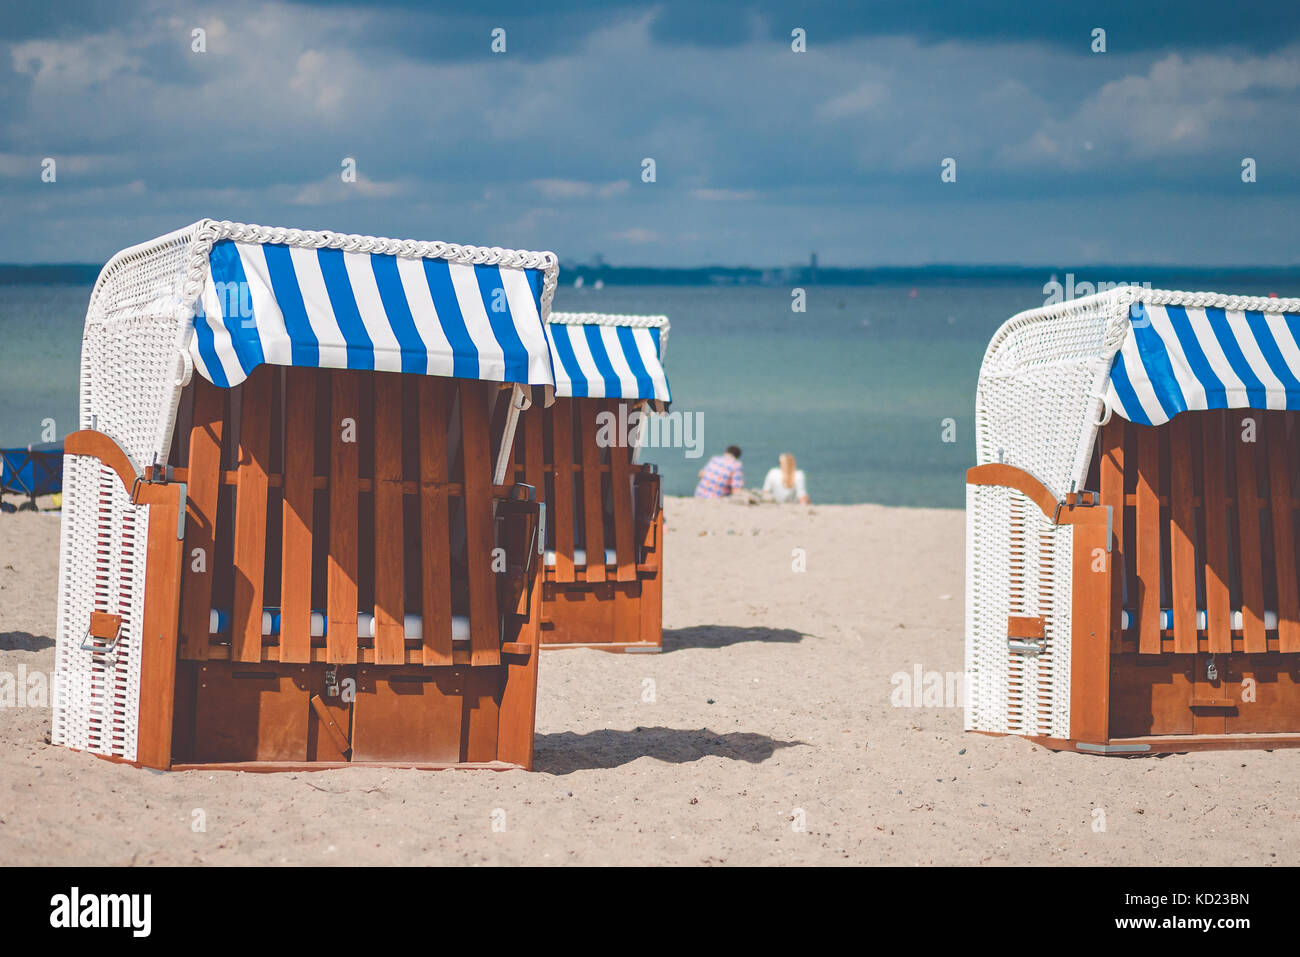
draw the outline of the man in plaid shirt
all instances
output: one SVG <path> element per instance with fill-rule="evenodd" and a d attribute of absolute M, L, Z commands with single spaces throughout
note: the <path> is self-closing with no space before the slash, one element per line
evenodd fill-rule
<path fill-rule="evenodd" d="M 727 448 L 725 454 L 712 457 L 709 462 L 699 473 L 699 482 L 694 494 L 696 498 L 716 499 L 731 495 L 743 489 L 743 469 L 741 459 L 741 449 L 734 445 Z"/>

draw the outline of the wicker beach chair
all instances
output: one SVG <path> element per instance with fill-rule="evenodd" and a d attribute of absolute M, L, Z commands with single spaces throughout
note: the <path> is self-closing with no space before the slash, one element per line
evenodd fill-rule
<path fill-rule="evenodd" d="M 554 385 L 544 327 L 558 271 L 554 255 L 203 221 L 112 258 L 91 294 L 83 346 L 80 431 L 68 437 L 56 663 L 58 687 L 52 742 L 152 768 L 216 767 L 267 770 L 373 763 L 425 766 L 531 766 L 536 692 L 540 510 L 528 487 L 502 485 L 514 411 Z"/>
<path fill-rule="evenodd" d="M 1295 527 L 1300 436 L 1300 300 L 1122 288 L 1014 316 L 992 339 L 980 372 L 976 409 L 978 465 L 967 476 L 967 729 L 1029 736 L 1048 746 L 1108 754 L 1164 753 L 1205 748 L 1274 748 L 1300 745 L 1300 615 Z"/>
<path fill-rule="evenodd" d="M 520 417 L 513 461 L 517 481 L 535 486 L 543 494 L 548 517 L 542 595 L 541 639 L 544 648 L 586 647 L 618 652 L 656 652 L 662 649 L 662 586 L 664 531 L 660 478 L 654 465 L 639 462 L 637 416 L 664 410 L 671 396 L 662 363 L 670 325 L 666 317 L 554 312 L 545 326 L 553 354 L 556 381 L 554 406 L 533 408 Z"/>

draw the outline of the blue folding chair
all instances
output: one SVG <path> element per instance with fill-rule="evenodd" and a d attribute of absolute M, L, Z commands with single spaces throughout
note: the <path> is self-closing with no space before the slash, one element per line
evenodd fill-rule
<path fill-rule="evenodd" d="M 5 493 L 27 496 L 34 511 L 38 496 L 62 492 L 63 452 L 62 442 L 36 444 L 16 449 L 0 449 L 0 497 Z M 15 511 L 14 507 L 0 501 L 0 506 L 5 511 Z"/>

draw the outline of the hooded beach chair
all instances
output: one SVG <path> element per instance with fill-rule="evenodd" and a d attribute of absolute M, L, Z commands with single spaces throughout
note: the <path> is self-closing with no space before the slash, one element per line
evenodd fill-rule
<path fill-rule="evenodd" d="M 544 498 L 547 516 L 542 597 L 541 640 L 545 648 L 586 647 L 612 651 L 658 652 L 662 646 L 663 517 L 660 478 L 654 465 L 639 462 L 641 424 L 650 429 L 649 412 L 664 412 L 670 397 L 662 360 L 670 326 L 666 317 L 554 312 L 546 325 L 555 371 L 555 402 L 549 409 L 536 406 L 519 417 L 513 464 L 517 482 L 532 484 Z"/>
<path fill-rule="evenodd" d="M 1300 606 L 1295 526 L 1300 438 L 1300 300 L 1123 288 L 1023 313 L 1009 320 L 992 340 L 981 367 L 976 407 L 978 465 L 967 476 L 967 729 L 1029 736 L 1049 747 L 1107 754 L 1165 753 L 1205 748 L 1274 748 L 1300 745 Z"/>
<path fill-rule="evenodd" d="M 526 487 L 502 485 L 509 450 L 500 439 L 534 388 L 554 385 L 544 329 L 558 269 L 552 254 L 261 227 L 207 220 L 116 255 L 103 270 L 91 295 L 82 350 L 81 431 L 68 436 L 52 742 L 152 768 L 311 769 L 352 763 L 530 768 L 536 699 L 539 505 Z"/>

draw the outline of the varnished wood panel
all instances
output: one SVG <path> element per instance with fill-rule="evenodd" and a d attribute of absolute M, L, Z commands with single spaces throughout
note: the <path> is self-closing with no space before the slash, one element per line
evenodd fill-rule
<path fill-rule="evenodd" d="M 1194 654 L 1197 649 L 1197 595 L 1195 546 L 1196 536 L 1195 513 L 1193 503 L 1192 431 L 1199 426 L 1199 420 L 1184 415 L 1175 417 L 1169 424 L 1170 452 L 1170 519 L 1169 523 L 1170 543 L 1171 594 L 1175 653 Z"/>
<path fill-rule="evenodd" d="M 180 653 L 186 658 L 201 659 L 207 657 L 213 590 L 213 572 L 216 562 L 216 541 L 220 484 L 222 440 L 225 424 L 225 392 L 197 375 L 191 385 L 194 396 L 188 455 L 186 535 L 183 563 Z"/>
<path fill-rule="evenodd" d="M 585 399 L 579 402 L 579 414 L 584 507 L 583 514 L 584 543 L 586 556 L 585 581 L 589 583 L 604 581 L 606 577 L 605 564 L 605 541 L 603 519 L 603 502 L 601 472 L 601 452 L 596 440 L 597 416 L 601 409 L 599 400 Z"/>
<path fill-rule="evenodd" d="M 1209 651 L 1226 652 L 1231 650 L 1230 566 L 1229 537 L 1227 525 L 1227 495 L 1226 464 L 1228 460 L 1226 440 L 1227 416 L 1221 409 L 1204 413 L 1203 435 L 1204 439 L 1203 472 L 1206 534 L 1205 543 L 1205 583 L 1208 641 Z"/>
<path fill-rule="evenodd" d="M 483 382 L 459 382 L 464 468 L 466 531 L 466 552 L 468 564 L 472 661 L 477 666 L 500 664 L 500 640 L 493 555 L 492 463 L 490 454 L 486 398 Z"/>
<path fill-rule="evenodd" d="M 330 523 L 327 568 L 328 623 L 326 641 L 328 660 L 334 663 L 349 663 L 357 661 L 358 640 L 357 629 L 358 594 L 357 587 L 358 537 L 358 495 L 359 451 L 356 436 L 360 427 L 357 374 L 349 370 L 333 370 L 331 374 L 330 469 L 329 502 Z"/>
<path fill-rule="evenodd" d="M 235 505 L 234 570 L 234 598 L 231 632 L 232 657 L 238 661 L 249 662 L 260 661 L 262 656 L 262 625 L 267 523 L 267 501 L 271 429 L 270 418 L 273 367 L 263 365 L 254 370 L 243 384 L 240 426 L 238 480 Z"/>
<path fill-rule="evenodd" d="M 609 449 L 612 510 L 612 522 L 615 534 L 616 570 L 616 579 L 623 582 L 636 580 L 635 518 L 633 509 L 630 458 L 631 446 L 621 443 L 620 436 Z M 611 410 L 617 412 L 620 403 L 612 403 Z"/>
<path fill-rule="evenodd" d="M 284 492 L 282 530 L 280 660 L 287 663 L 309 661 L 311 652 L 310 630 L 315 504 L 314 478 L 315 458 L 315 428 L 317 385 L 320 374 L 316 369 L 290 368 L 286 370 Z"/>
<path fill-rule="evenodd" d="M 1159 458 L 1159 431 L 1150 427 L 1135 427 L 1137 432 L 1138 462 L 1136 521 L 1136 570 L 1138 585 L 1136 600 L 1136 623 L 1138 628 L 1140 651 L 1144 654 L 1160 654 L 1161 560 Z"/>
<path fill-rule="evenodd" d="M 1297 591 L 1297 575 L 1291 490 L 1292 478 L 1286 412 L 1264 412 L 1267 425 L 1269 466 L 1269 491 L 1273 541 L 1272 564 L 1275 568 L 1280 650 L 1285 653 L 1300 653 L 1300 596 Z"/>
<path fill-rule="evenodd" d="M 402 664 L 405 659 L 404 637 L 404 526 L 402 480 L 402 409 L 401 373 L 381 372 L 375 374 L 374 430 L 374 525 L 375 659 L 377 664 Z"/>
<path fill-rule="evenodd" d="M 448 380 L 425 376 L 419 383 L 420 446 L 419 450 L 421 539 L 423 658 L 425 665 L 451 665 L 453 653 L 449 525 L 447 432 L 450 410 L 451 384 Z"/>
<path fill-rule="evenodd" d="M 575 547 L 574 446 L 572 427 L 572 418 L 577 399 L 557 399 L 552 413 L 553 431 L 553 479 L 555 492 L 554 509 L 556 559 L 555 564 L 556 581 L 571 582 L 576 580 L 573 556 Z"/>
<path fill-rule="evenodd" d="M 1235 445 L 1237 489 L 1238 539 L 1243 628 L 1246 652 L 1262 652 L 1267 650 L 1265 641 L 1260 512 L 1261 503 L 1257 489 L 1258 461 L 1258 442 L 1265 430 L 1257 412 L 1252 411 L 1244 415 L 1234 415 L 1237 431 L 1228 438 Z M 1242 425 L 1248 417 L 1255 420 L 1254 439 L 1246 441 L 1249 431 Z"/>

